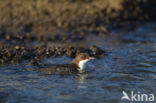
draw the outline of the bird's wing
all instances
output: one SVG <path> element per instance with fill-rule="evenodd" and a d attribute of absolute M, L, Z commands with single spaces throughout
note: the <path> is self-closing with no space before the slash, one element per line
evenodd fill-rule
<path fill-rule="evenodd" d="M 71 65 L 67 64 L 62 64 L 60 65 L 54 65 L 41 68 L 40 68 L 36 70 L 44 73 L 47 74 L 69 74 L 76 73 L 79 71 Z"/>

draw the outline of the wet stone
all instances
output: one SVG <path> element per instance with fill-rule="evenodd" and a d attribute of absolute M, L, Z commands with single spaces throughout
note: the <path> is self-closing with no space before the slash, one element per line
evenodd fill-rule
<path fill-rule="evenodd" d="M 26 60 L 30 61 L 30 64 L 33 65 L 38 65 L 36 61 L 37 60 L 41 61 L 42 60 L 45 58 L 48 58 L 52 56 L 61 56 L 65 55 L 69 57 L 74 57 L 79 53 L 85 52 L 86 53 L 90 54 L 90 55 L 95 57 L 100 55 L 104 53 L 104 51 L 100 48 L 96 46 L 92 46 L 89 48 L 84 48 L 71 46 L 67 47 L 47 47 L 45 42 L 42 44 L 37 46 L 31 47 L 33 46 L 26 47 L 28 46 L 23 47 L 25 46 L 15 45 L 17 46 L 7 45 L 9 44 L 5 45 L 6 44 L 0 46 L 1 47 L 0 52 L 0 64 L 14 64 L 24 62 Z"/>
<path fill-rule="evenodd" d="M 31 60 L 30 64 L 33 66 L 39 66 L 38 62 L 36 61 L 38 60 Z"/>
<path fill-rule="evenodd" d="M 90 49 L 94 55 L 97 55 L 104 54 L 104 51 L 98 47 L 94 45 L 90 47 Z"/>

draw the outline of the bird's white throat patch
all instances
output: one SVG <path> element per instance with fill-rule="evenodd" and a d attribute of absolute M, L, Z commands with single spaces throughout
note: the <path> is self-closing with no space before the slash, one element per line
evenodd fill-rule
<path fill-rule="evenodd" d="M 90 59 L 87 59 L 79 61 L 79 65 L 78 65 L 80 69 L 79 70 L 79 71 L 83 71 L 86 67 L 86 64 L 89 60 L 90 62 Z"/>

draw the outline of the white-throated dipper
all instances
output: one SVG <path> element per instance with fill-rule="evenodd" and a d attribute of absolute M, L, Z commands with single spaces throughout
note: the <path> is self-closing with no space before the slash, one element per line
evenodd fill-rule
<path fill-rule="evenodd" d="M 82 53 L 78 54 L 74 60 L 69 64 L 64 64 L 54 65 L 50 66 L 37 69 L 37 71 L 38 71 L 48 74 L 73 74 L 80 73 L 84 72 L 84 71 L 86 68 L 86 63 L 92 59 L 94 59 L 94 58 L 90 56 L 86 53 Z"/>

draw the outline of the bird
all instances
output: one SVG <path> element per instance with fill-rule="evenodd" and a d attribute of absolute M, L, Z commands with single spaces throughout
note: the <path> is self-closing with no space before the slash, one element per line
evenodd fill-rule
<path fill-rule="evenodd" d="M 85 72 L 86 67 L 86 63 L 93 59 L 95 59 L 95 58 L 90 56 L 89 54 L 85 53 L 79 53 L 71 63 L 67 64 L 60 64 L 48 66 L 36 69 L 38 70 L 36 71 L 42 72 L 46 74 L 76 74 Z"/>

